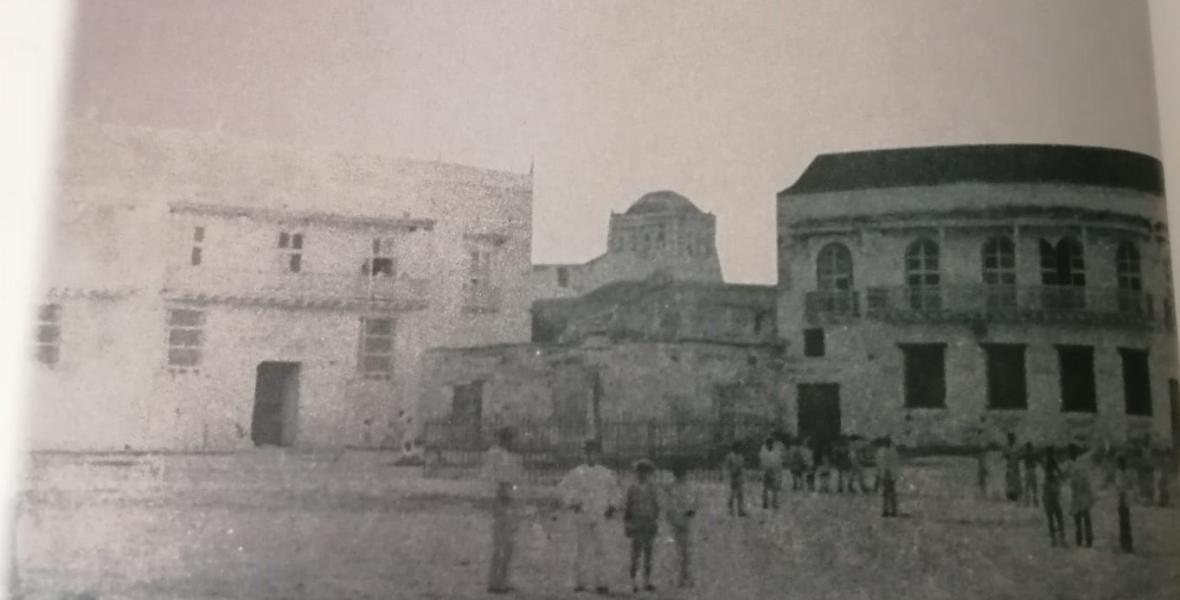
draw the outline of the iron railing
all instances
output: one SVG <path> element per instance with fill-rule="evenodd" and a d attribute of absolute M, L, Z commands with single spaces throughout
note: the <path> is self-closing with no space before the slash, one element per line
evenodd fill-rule
<path fill-rule="evenodd" d="M 913 286 L 871 287 L 866 290 L 866 317 L 891 321 L 949 321 L 1084 322 L 1128 324 L 1148 324 L 1154 320 L 1150 296 L 1138 291 L 1106 288 L 1090 288 L 1071 286 L 940 285 L 936 286 Z"/>

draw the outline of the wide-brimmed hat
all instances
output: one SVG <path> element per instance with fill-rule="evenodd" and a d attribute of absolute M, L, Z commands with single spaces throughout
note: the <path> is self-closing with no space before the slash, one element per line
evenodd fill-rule
<path fill-rule="evenodd" d="M 655 466 L 653 462 L 647 459 L 639 459 L 635 464 L 635 470 L 638 472 L 643 472 L 650 473 L 655 471 Z"/>

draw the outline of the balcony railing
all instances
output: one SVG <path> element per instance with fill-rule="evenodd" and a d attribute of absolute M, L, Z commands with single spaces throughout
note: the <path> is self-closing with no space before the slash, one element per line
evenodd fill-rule
<path fill-rule="evenodd" d="M 406 308 L 424 307 L 428 301 L 428 280 L 418 278 L 327 273 L 295 272 L 283 273 L 202 269 L 185 269 L 171 272 L 166 276 L 164 288 L 166 293 L 191 299 L 234 302 L 290 303 L 302 305 L 336 305 L 372 303 L 391 304 Z"/>
<path fill-rule="evenodd" d="M 499 288 L 482 283 L 466 282 L 462 290 L 462 301 L 464 309 L 471 312 L 495 312 L 500 309 L 501 301 L 501 292 Z"/>
<path fill-rule="evenodd" d="M 859 317 L 860 312 L 858 291 L 815 291 L 806 293 L 805 300 L 805 309 L 807 319 L 812 322 L 827 321 L 836 321 L 847 318 Z"/>
<path fill-rule="evenodd" d="M 964 285 L 873 287 L 866 291 L 866 317 L 891 321 L 969 321 L 1060 322 L 1132 324 L 1147 324 L 1154 320 L 1149 297 L 1141 292 L 1107 288 L 1087 288 L 1071 286 L 993 286 L 981 285 Z"/>

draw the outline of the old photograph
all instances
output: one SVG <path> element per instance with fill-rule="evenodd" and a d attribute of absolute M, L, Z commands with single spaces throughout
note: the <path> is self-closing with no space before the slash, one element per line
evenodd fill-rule
<path fill-rule="evenodd" d="M 23 336 L 29 358 L 7 593 L 25 599 L 449 599 L 453 598 L 1164 599 L 1180 595 L 1180 514 L 1176 507 L 1180 407 L 1175 298 L 1150 7 L 1146 0 L 745 0 L 734 2 L 310 0 L 79 0 L 69 3 L 69 46 L 37 284 Z"/>

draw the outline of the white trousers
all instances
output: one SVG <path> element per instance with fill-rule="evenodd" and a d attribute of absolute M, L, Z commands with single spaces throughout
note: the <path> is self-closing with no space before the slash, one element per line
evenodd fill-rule
<path fill-rule="evenodd" d="M 574 586 L 588 588 L 606 586 L 608 581 L 606 577 L 606 557 L 603 539 L 607 523 L 601 520 L 575 519 L 576 547 Z"/>

